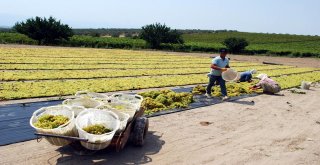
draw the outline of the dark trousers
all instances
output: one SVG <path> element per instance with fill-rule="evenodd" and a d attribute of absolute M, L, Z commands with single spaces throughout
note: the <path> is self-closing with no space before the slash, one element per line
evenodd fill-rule
<path fill-rule="evenodd" d="M 227 96 L 227 92 L 225 82 L 221 76 L 216 76 L 213 75 L 209 76 L 209 83 L 206 89 L 207 94 L 211 94 L 211 90 L 214 85 L 216 81 L 218 81 L 220 85 L 222 95 L 225 96 Z"/>

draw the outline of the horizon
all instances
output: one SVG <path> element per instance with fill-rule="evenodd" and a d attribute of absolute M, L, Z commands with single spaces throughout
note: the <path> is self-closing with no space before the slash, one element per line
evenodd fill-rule
<path fill-rule="evenodd" d="M 0 27 L 11 27 L 17 22 L 24 21 L 29 18 L 33 18 L 37 16 L 47 18 L 51 16 L 75 29 L 96 29 L 100 28 L 111 29 L 140 29 L 143 25 L 152 24 L 158 22 L 166 25 L 173 29 L 186 30 L 226 30 L 236 30 L 240 32 L 278 34 L 307 35 L 320 35 L 320 23 L 316 20 L 320 14 L 320 10 L 316 9 L 320 6 L 320 1 L 314 0 L 298 1 L 300 0 L 281 0 L 283 1 L 270 0 L 260 1 L 246 0 L 239 2 L 235 0 L 229 0 L 225 1 L 217 0 L 202 0 L 194 3 L 190 0 L 180 1 L 182 0 L 170 1 L 166 0 L 150 2 L 145 0 L 139 0 L 135 2 L 125 0 L 119 1 L 111 0 L 107 2 L 101 0 L 83 1 L 70 0 L 66 2 L 59 0 L 52 2 L 46 2 L 38 0 L 23 1 L 21 0 L 14 0 L 12 1 L 2 2 L 2 6 L 0 12 Z M 73 5 L 73 8 L 68 7 Z"/>

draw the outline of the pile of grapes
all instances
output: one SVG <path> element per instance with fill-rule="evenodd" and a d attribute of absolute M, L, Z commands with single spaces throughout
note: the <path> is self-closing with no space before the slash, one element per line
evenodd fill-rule
<path fill-rule="evenodd" d="M 139 93 L 139 95 L 143 96 L 144 97 L 144 101 L 142 103 L 141 107 L 145 109 L 145 114 L 151 114 L 160 111 L 178 108 L 184 108 L 189 107 L 187 106 L 195 100 L 193 100 L 193 96 L 191 93 L 181 92 L 183 93 L 178 93 L 171 90 L 159 90 L 157 91 L 152 91 Z"/>
<path fill-rule="evenodd" d="M 233 96 L 239 96 L 244 94 L 261 93 L 262 93 L 262 90 L 253 90 L 248 88 L 250 87 L 257 83 L 257 81 L 253 81 L 255 82 L 247 83 L 249 82 L 233 83 L 226 83 L 226 85 L 228 96 L 232 97 Z M 193 88 L 192 93 L 196 95 L 201 95 L 206 93 L 206 86 L 201 85 L 197 85 L 197 86 Z M 214 86 L 212 89 L 212 96 L 217 96 L 215 97 L 221 96 L 221 91 L 219 86 Z"/>
<path fill-rule="evenodd" d="M 48 129 L 53 129 L 58 127 L 68 122 L 69 120 L 69 118 L 61 115 L 42 115 L 34 125 L 39 128 Z"/>
<path fill-rule="evenodd" d="M 107 128 L 101 124 L 94 124 L 96 125 L 91 125 L 83 128 L 83 130 L 91 134 L 99 135 L 107 133 L 112 131 L 112 130 Z"/>

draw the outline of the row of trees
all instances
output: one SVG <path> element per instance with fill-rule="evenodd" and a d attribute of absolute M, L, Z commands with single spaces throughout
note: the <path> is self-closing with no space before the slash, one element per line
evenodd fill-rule
<path fill-rule="evenodd" d="M 28 19 L 24 22 L 18 22 L 14 25 L 13 29 L 19 33 L 24 34 L 33 39 L 38 41 L 38 45 L 52 45 L 57 44 L 62 41 L 67 40 L 74 35 L 72 28 L 65 24 L 63 24 L 59 21 L 52 17 L 47 18 L 49 19 L 38 17 Z M 144 26 L 143 26 L 141 31 L 139 35 L 141 39 L 145 40 L 149 47 L 153 49 L 157 49 L 161 48 L 162 43 L 181 44 L 185 43 L 182 37 L 182 33 L 175 29 L 173 30 L 164 24 L 156 23 Z M 223 43 L 229 50 L 230 52 L 235 53 L 241 52 L 249 43 L 245 39 L 241 38 L 227 38 Z"/>

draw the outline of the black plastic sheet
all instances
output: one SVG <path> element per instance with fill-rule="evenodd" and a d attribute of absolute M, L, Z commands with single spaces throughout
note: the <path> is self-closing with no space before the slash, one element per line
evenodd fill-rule
<path fill-rule="evenodd" d="M 0 146 L 19 142 L 28 140 L 35 139 L 35 135 L 34 134 L 35 130 L 30 126 L 29 121 L 34 111 L 42 107 L 51 106 L 59 104 L 63 101 L 46 101 L 44 102 L 28 103 L 18 104 L 4 105 L 0 105 Z"/>

